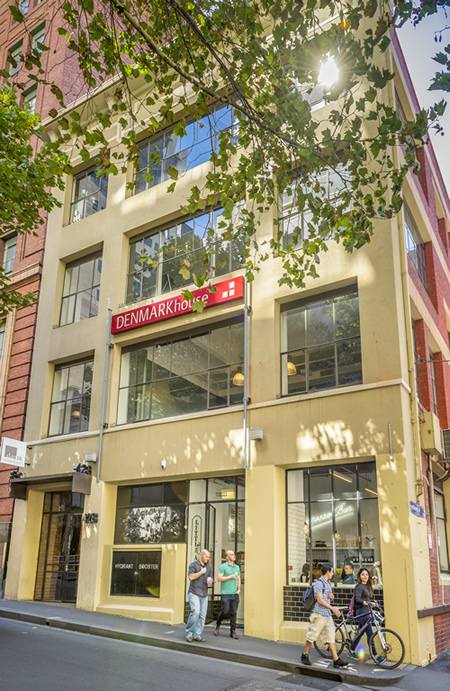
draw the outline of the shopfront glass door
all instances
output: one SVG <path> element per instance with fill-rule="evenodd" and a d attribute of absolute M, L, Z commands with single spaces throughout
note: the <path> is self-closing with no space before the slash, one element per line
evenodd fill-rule
<path fill-rule="evenodd" d="M 76 602 L 80 553 L 80 549 L 84 496 L 79 494 L 73 494 L 69 491 L 65 492 L 46 493 L 44 500 L 44 505 L 35 589 L 35 600 L 41 600 L 67 602 Z"/>

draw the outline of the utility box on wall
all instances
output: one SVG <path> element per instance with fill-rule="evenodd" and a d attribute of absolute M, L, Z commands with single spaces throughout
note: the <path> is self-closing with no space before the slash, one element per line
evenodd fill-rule
<path fill-rule="evenodd" d="M 420 429 L 421 447 L 425 452 L 437 455 L 442 453 L 442 448 L 441 431 L 438 417 L 433 412 L 429 411 L 420 416 Z"/>

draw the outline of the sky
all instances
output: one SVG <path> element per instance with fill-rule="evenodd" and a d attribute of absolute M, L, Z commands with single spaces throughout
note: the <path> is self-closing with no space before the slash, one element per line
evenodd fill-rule
<path fill-rule="evenodd" d="M 410 22 L 397 31 L 418 99 L 422 107 L 428 107 L 443 99 L 449 101 L 449 94 L 443 91 L 428 91 L 432 76 L 441 67 L 431 59 L 438 52 L 444 52 L 444 48 L 450 43 L 450 13 L 442 7 L 436 15 L 425 19 L 415 29 Z M 441 121 L 445 131 L 445 136 L 433 133 L 430 138 L 450 197 L 450 104 L 448 104 L 444 116 Z M 442 43 L 436 43 L 434 39 L 435 32 L 444 28 L 445 26 L 449 27 L 442 35 Z"/>

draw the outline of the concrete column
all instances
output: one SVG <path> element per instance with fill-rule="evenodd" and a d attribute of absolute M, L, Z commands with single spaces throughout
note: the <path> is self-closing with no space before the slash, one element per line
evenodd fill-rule
<path fill-rule="evenodd" d="M 286 558 L 285 475 L 284 469 L 273 466 L 249 469 L 246 476 L 246 522 L 245 579 L 245 634 L 271 640 L 279 640 L 280 628 L 283 618 L 283 587 L 285 583 Z"/>
<path fill-rule="evenodd" d="M 43 492 L 29 490 L 27 501 L 15 500 L 15 504 L 7 575 L 5 589 L 5 598 L 19 600 L 33 600 L 39 549 L 44 496 Z"/>

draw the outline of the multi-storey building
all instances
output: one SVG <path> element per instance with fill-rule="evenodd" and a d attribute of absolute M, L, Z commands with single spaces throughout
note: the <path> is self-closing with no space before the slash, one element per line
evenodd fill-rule
<path fill-rule="evenodd" d="M 16 22 L 11 15 L 9 2 L 0 2 L 0 67 L 10 73 L 8 83 L 26 84 L 18 92 L 24 106 L 47 117 L 51 109 L 58 107 L 58 101 L 50 88 L 32 81 L 24 68 L 25 56 L 32 48 L 39 50 L 43 44 L 52 49 L 42 53 L 42 65 L 48 79 L 58 86 L 69 102 L 85 90 L 84 82 L 78 77 L 76 57 L 68 55 L 67 43 L 58 33 L 53 19 L 57 9 L 56 4 L 40 0 L 25 0 L 19 3 L 19 8 L 24 17 L 23 23 Z M 23 309 L 10 311 L 7 315 L 0 313 L 2 320 L 0 328 L 0 436 L 22 440 L 28 398 L 37 309 L 37 304 Z M 0 233 L 0 261 L 13 289 L 25 294 L 30 293 L 39 296 L 45 236 L 45 225 L 41 225 L 36 235 L 11 233 L 7 235 Z M 8 497 L 8 480 L 13 467 L 0 463 L 0 587 L 1 591 L 14 501 Z"/>
<path fill-rule="evenodd" d="M 421 176 L 406 179 L 403 208 L 396 218 L 379 222 L 372 243 L 351 255 L 335 244 L 321 261 L 321 276 L 297 291 L 278 284 L 282 269 L 277 259 L 266 262 L 250 285 L 239 267 L 240 248 L 220 238 L 220 208 L 185 217 L 180 208 L 192 183 L 206 174 L 211 143 L 201 132 L 227 126 L 229 110 L 214 108 L 202 126 L 190 125 L 187 149 L 171 130 L 139 140 L 144 168 L 101 181 L 90 164 L 77 160 L 60 207 L 49 220 L 26 431 L 29 464 L 25 476 L 10 483 L 16 499 L 6 597 L 74 602 L 81 608 L 170 623 L 182 622 L 186 614 L 186 566 L 206 545 L 215 573 L 227 549 L 235 550 L 244 577 L 239 617 L 247 634 L 275 640 L 304 641 L 308 618 L 301 605 L 305 583 L 326 560 L 334 564 L 337 605 L 350 602 L 353 572 L 364 564 L 371 572 L 377 599 L 384 602 L 388 622 L 405 640 L 407 661 L 424 665 L 447 646 L 450 616 L 449 527 L 450 485 L 440 429 L 450 428 L 449 277 L 449 200 L 431 146 L 420 149 Z M 215 293 L 199 292 L 208 304 L 202 314 L 195 314 L 181 292 L 189 283 L 178 271 L 187 256 L 192 267 L 200 256 L 207 226 L 213 228 Z M 395 42 L 389 55 L 397 77 L 385 96 L 406 116 L 418 107 L 399 48 Z M 166 152 L 151 184 L 143 173 L 154 146 Z M 166 166 L 183 171 L 174 194 L 167 194 Z M 260 242 L 273 236 L 273 217 L 268 213 L 258 230 Z M 108 86 L 95 92 L 95 110 L 108 109 Z M 120 147 L 121 131 L 115 125 L 108 134 L 112 146 Z M 217 581 L 211 590 L 210 619 L 214 616 L 219 589 Z M 154 258 L 152 268 L 138 260 L 143 254 Z"/>

